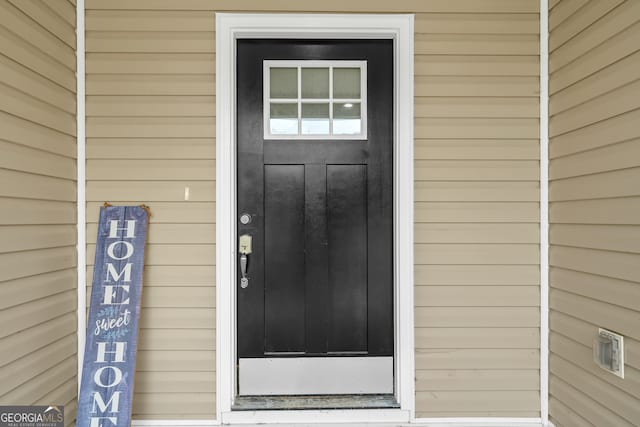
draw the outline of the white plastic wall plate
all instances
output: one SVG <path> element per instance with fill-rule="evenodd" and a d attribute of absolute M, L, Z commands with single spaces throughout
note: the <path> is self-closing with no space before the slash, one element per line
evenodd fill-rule
<path fill-rule="evenodd" d="M 611 331 L 599 327 L 598 336 L 594 342 L 594 360 L 601 368 L 621 378 L 624 378 L 624 336 Z"/>

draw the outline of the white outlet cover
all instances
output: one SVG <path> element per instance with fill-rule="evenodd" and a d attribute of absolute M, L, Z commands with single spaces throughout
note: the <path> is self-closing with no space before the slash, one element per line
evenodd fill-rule
<path fill-rule="evenodd" d="M 602 368 L 615 375 L 621 378 L 624 378 L 624 337 L 621 335 L 611 331 L 599 327 L 598 333 L 599 337 L 610 339 L 612 343 L 612 357 L 614 360 L 614 369 L 610 369 L 602 365 L 597 364 Z"/>

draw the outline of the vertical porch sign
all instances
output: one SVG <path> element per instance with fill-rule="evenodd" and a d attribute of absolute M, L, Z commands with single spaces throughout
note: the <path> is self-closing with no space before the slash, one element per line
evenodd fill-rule
<path fill-rule="evenodd" d="M 149 211 L 146 206 L 110 206 L 106 204 L 100 212 L 92 286 L 81 385 L 78 400 L 77 427 L 130 427 L 141 297 L 144 257 Z"/>

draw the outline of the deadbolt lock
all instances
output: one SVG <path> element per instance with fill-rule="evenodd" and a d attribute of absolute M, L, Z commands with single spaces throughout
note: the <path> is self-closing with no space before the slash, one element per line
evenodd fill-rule
<path fill-rule="evenodd" d="M 239 239 L 239 253 L 242 254 L 247 255 L 252 253 L 252 239 L 251 235 L 245 234 L 246 235 L 241 235 Z"/>

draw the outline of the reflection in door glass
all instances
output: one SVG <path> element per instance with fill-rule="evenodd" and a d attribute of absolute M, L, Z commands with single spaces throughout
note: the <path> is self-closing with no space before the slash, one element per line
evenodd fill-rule
<path fill-rule="evenodd" d="M 349 102 L 345 103 L 338 103 L 334 104 L 333 133 L 337 135 L 352 135 L 361 133 L 361 109 L 359 103 L 354 103 Z"/>
<path fill-rule="evenodd" d="M 294 99 L 298 97 L 297 76 L 297 68 L 271 68 L 270 85 L 270 97 L 274 99 Z"/>
<path fill-rule="evenodd" d="M 303 135 L 327 135 L 330 133 L 329 116 L 329 103 L 306 103 L 302 105 L 302 114 L 301 129 Z"/>
<path fill-rule="evenodd" d="M 329 87 L 330 83 L 329 78 L 329 68 L 302 68 L 301 73 L 301 84 L 302 98 L 311 99 L 329 99 Z"/>
<path fill-rule="evenodd" d="M 297 103 L 272 103 L 270 106 L 270 133 L 276 135 L 298 135 L 298 107 Z"/>
<path fill-rule="evenodd" d="M 360 68 L 334 68 L 333 89 L 333 97 L 345 99 L 354 98 L 360 98 L 361 94 L 361 83 Z"/>

